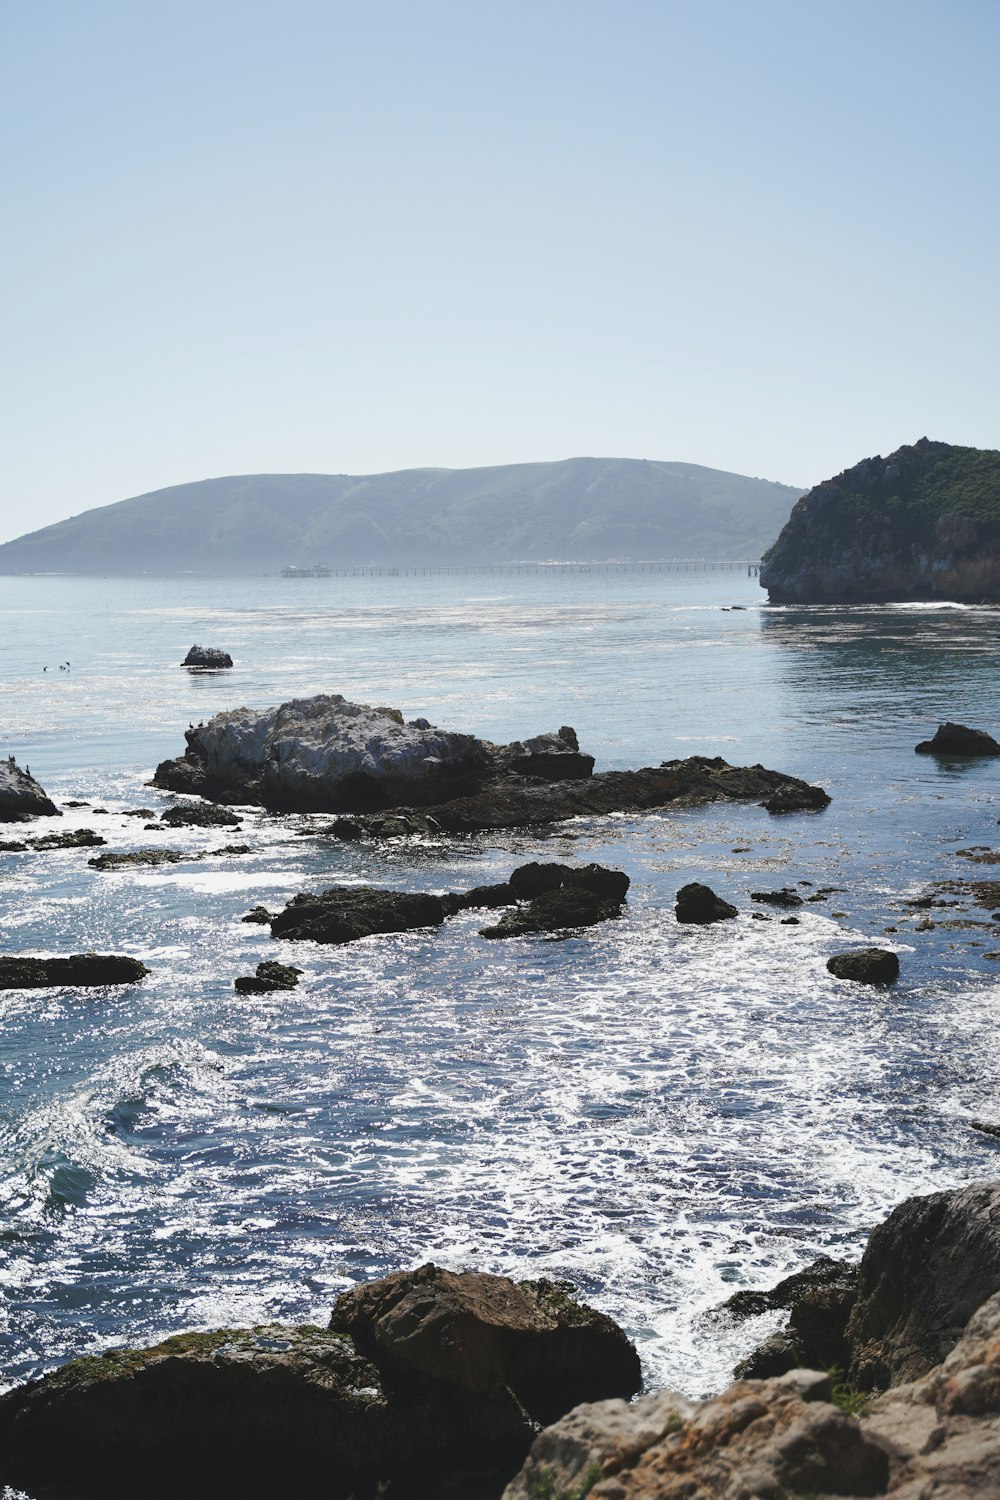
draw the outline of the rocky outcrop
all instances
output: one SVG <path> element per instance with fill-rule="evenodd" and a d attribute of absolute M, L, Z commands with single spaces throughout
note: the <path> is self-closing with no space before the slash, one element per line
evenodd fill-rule
<path fill-rule="evenodd" d="M 704 925 L 737 917 L 737 908 L 720 897 L 708 886 L 698 882 L 691 882 L 680 888 L 677 893 L 675 911 L 677 922 Z"/>
<path fill-rule="evenodd" d="M 200 646 L 196 644 L 191 647 L 181 665 L 188 668 L 217 669 L 232 668 L 234 664 L 231 656 L 226 652 L 218 648 Z"/>
<path fill-rule="evenodd" d="M 639 1386 L 636 1352 L 613 1322 L 574 1300 L 565 1287 L 549 1282 L 515 1283 L 502 1277 L 454 1274 L 427 1266 L 348 1293 L 338 1301 L 331 1328 L 273 1325 L 180 1335 L 146 1350 L 120 1350 L 75 1362 L 0 1397 L 0 1486 L 67 1486 L 74 1500 L 137 1494 L 160 1497 L 188 1495 L 205 1500 L 231 1495 L 253 1500 L 287 1494 L 339 1500 L 374 1500 L 394 1478 L 420 1486 L 466 1469 L 503 1468 L 495 1493 L 526 1455 L 539 1421 L 563 1413 L 578 1399 L 631 1395 Z"/>
<path fill-rule="evenodd" d="M 619 916 L 630 884 L 629 876 L 594 863 L 581 867 L 533 862 L 515 869 L 508 882 L 515 898 L 526 903 L 506 913 L 497 925 L 480 930 L 480 935 L 490 939 L 500 939 L 525 935 L 558 932 L 591 925 Z"/>
<path fill-rule="evenodd" d="M 428 812 L 411 808 L 338 819 L 328 831 L 335 837 L 353 842 L 362 838 L 380 839 L 409 835 L 429 838 L 500 831 L 550 824 L 576 817 L 592 817 L 624 812 L 639 813 L 669 806 L 692 807 L 718 802 L 758 802 L 770 811 L 819 810 L 830 802 L 828 793 L 799 779 L 758 766 L 736 768 L 721 758 L 692 757 L 634 771 L 599 773 L 585 780 L 548 784 L 539 778 L 529 780 L 503 775 L 472 795 L 454 798 Z"/>
<path fill-rule="evenodd" d="M 185 756 L 158 765 L 152 784 L 170 790 L 198 793 L 215 799 L 259 803 L 270 808 L 303 811 L 357 811 L 410 804 L 430 805 L 480 789 L 485 782 L 507 773 L 515 781 L 558 779 L 562 773 L 576 780 L 582 773 L 574 733 L 566 730 L 499 747 L 473 735 L 441 730 L 419 718 L 406 723 L 398 709 L 350 703 L 340 694 L 293 700 L 268 710 L 237 709 L 215 715 L 209 722 L 188 729 Z"/>
<path fill-rule="evenodd" d="M 0 956 L 0 989 L 59 987 L 83 987 L 128 984 L 136 983 L 150 972 L 145 965 L 134 958 L 89 952 L 62 957 L 41 958 Z"/>
<path fill-rule="evenodd" d="M 923 439 L 888 456 L 870 458 L 815 487 L 797 502 L 786 525 L 761 564 L 760 581 L 774 603 L 837 603 L 918 600 L 997 601 L 1000 597 L 1000 452 L 953 446 Z"/>
<path fill-rule="evenodd" d="M 784 887 L 775 891 L 755 891 L 750 893 L 752 901 L 782 908 L 794 908 L 802 906 L 804 902 L 803 897 L 788 887 Z"/>
<path fill-rule="evenodd" d="M 257 965 L 255 975 L 238 976 L 234 981 L 234 988 L 238 994 L 267 993 L 276 990 L 285 990 L 295 988 L 303 971 L 295 966 L 266 961 Z"/>
<path fill-rule="evenodd" d="M 4 760 L 0 760 L 0 823 L 23 822 L 39 816 L 61 816 L 60 811 L 27 769 L 22 770 L 17 766 L 13 755 Z"/>
<path fill-rule="evenodd" d="M 918 743 L 915 747 L 915 753 L 962 757 L 992 757 L 1000 755 L 1000 744 L 985 731 L 946 721 L 939 726 L 932 739 Z"/>
<path fill-rule="evenodd" d="M 115 871 L 132 867 L 157 866 L 185 862 L 189 857 L 176 850 L 154 849 L 142 849 L 134 851 L 115 851 L 98 856 L 87 861 L 88 865 L 98 871 Z"/>
<path fill-rule="evenodd" d="M 52 850 L 97 847 L 105 845 L 107 841 L 92 829 L 78 829 L 62 833 L 54 833 L 21 840 L 0 841 L 0 852 L 24 852 L 30 850 L 37 852 Z"/>
<path fill-rule="evenodd" d="M 315 893 L 307 892 L 297 895 L 271 921 L 271 937 L 292 940 L 308 940 L 326 944 L 342 944 L 377 934 L 387 934 L 440 925 L 457 908 L 444 897 L 432 894 L 400 892 L 364 886 L 334 887 Z"/>
<path fill-rule="evenodd" d="M 894 951 L 875 948 L 867 948 L 832 956 L 827 962 L 826 968 L 835 977 L 857 983 L 874 984 L 890 984 L 898 978 L 900 969 L 898 956 Z"/>

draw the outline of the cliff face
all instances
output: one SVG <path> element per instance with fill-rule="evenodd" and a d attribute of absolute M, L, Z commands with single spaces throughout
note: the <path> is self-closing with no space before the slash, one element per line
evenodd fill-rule
<path fill-rule="evenodd" d="M 764 557 L 759 580 L 775 603 L 872 602 L 945 599 L 966 602 L 1000 601 L 1000 452 L 955 446 L 923 439 L 888 456 L 870 458 L 815 487 L 798 501 L 778 539 Z"/>

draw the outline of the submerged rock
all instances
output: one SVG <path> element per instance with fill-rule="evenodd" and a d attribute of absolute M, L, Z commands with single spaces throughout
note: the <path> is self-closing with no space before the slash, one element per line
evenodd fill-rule
<path fill-rule="evenodd" d="M 783 908 L 794 908 L 804 905 L 804 897 L 787 887 L 775 891 L 755 891 L 751 893 L 751 901 L 772 905 Z"/>
<path fill-rule="evenodd" d="M 269 925 L 273 918 L 273 914 L 261 905 L 257 905 L 240 919 L 243 923 L 251 923 L 263 925 Z"/>
<path fill-rule="evenodd" d="M 696 882 L 690 882 L 677 891 L 675 910 L 677 922 L 704 925 L 737 917 L 738 912 L 736 907 L 722 899 L 709 886 Z"/>
<path fill-rule="evenodd" d="M 836 977 L 858 983 L 875 984 L 888 984 L 898 978 L 900 968 L 897 953 L 877 948 L 868 948 L 833 956 L 827 962 L 827 970 Z"/>
<path fill-rule="evenodd" d="M 0 822 L 23 822 L 39 816 L 62 816 L 60 811 L 27 769 L 21 771 L 12 755 L 5 760 L 0 759 Z"/>
<path fill-rule="evenodd" d="M 781 786 L 759 805 L 772 814 L 781 814 L 808 811 L 819 811 L 828 806 L 832 798 L 821 788 L 807 784 Z"/>
<path fill-rule="evenodd" d="M 553 1282 L 515 1283 L 503 1277 L 455 1274 L 427 1266 L 348 1292 L 338 1300 L 330 1328 L 272 1325 L 179 1335 L 153 1347 L 79 1360 L 0 1397 L 0 1482 L 37 1490 L 65 1485 L 74 1500 L 97 1500 L 98 1496 L 221 1497 L 323 1496 L 327 1500 L 375 1500 L 393 1480 L 428 1488 L 463 1470 L 502 1466 L 498 1487 L 525 1457 L 539 1421 L 560 1415 L 578 1399 L 633 1394 L 640 1380 L 636 1351 L 610 1319 L 573 1300 L 566 1287 Z"/>
<path fill-rule="evenodd" d="M 130 957 L 89 952 L 62 957 L 37 958 L 0 956 L 0 989 L 104 986 L 136 983 L 150 972 L 142 962 Z"/>
<path fill-rule="evenodd" d="M 265 961 L 258 964 L 254 976 L 238 976 L 234 981 L 234 989 L 239 993 L 264 993 L 276 990 L 286 990 L 296 987 L 302 970 L 294 966 Z"/>
<path fill-rule="evenodd" d="M 152 866 L 185 862 L 189 857 L 175 850 L 153 849 L 144 849 L 136 851 L 112 852 L 87 860 L 88 865 L 98 871 L 114 871 L 131 867 Z"/>
<path fill-rule="evenodd" d="M 932 739 L 918 743 L 915 748 L 916 753 L 962 757 L 994 757 L 1000 755 L 1000 744 L 987 732 L 955 723 L 947 722 L 940 725 Z"/>
<path fill-rule="evenodd" d="M 224 808 L 211 803 L 201 801 L 189 803 L 179 804 L 164 811 L 160 816 L 160 822 L 170 827 L 196 826 L 201 827 L 240 827 L 243 820 Z"/>
<path fill-rule="evenodd" d="M 17 841 L 0 841 L 0 852 L 24 852 L 28 850 L 40 851 L 104 846 L 108 841 L 91 829 L 79 829 L 63 833 L 53 833 Z"/>
<path fill-rule="evenodd" d="M 218 648 L 206 647 L 193 644 L 181 665 L 185 667 L 190 667 L 214 669 L 232 668 L 234 664 L 230 654 Z"/>

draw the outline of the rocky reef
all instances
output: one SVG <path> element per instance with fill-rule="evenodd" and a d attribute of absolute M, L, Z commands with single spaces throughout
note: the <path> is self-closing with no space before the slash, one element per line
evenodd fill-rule
<path fill-rule="evenodd" d="M 150 972 L 141 961 L 127 956 L 107 955 L 90 952 L 61 957 L 36 958 L 32 957 L 0 956 L 0 989 L 40 988 L 69 986 L 80 987 L 132 984 L 137 982 Z"/>
<path fill-rule="evenodd" d="M 843 603 L 934 600 L 989 602 L 1000 600 L 1000 452 L 948 445 L 923 438 L 888 455 L 869 458 L 813 488 L 797 502 L 786 525 L 762 562 L 760 581 L 774 603 Z"/>

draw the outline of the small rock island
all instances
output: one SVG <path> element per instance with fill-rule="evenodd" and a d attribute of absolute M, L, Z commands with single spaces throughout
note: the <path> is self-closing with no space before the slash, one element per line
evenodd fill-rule
<path fill-rule="evenodd" d="M 1000 601 L 1000 452 L 948 445 L 923 438 L 888 455 L 869 458 L 813 488 L 798 501 L 777 540 L 764 556 L 759 577 L 773 604 L 864 603 L 936 600 L 976 603 Z"/>

